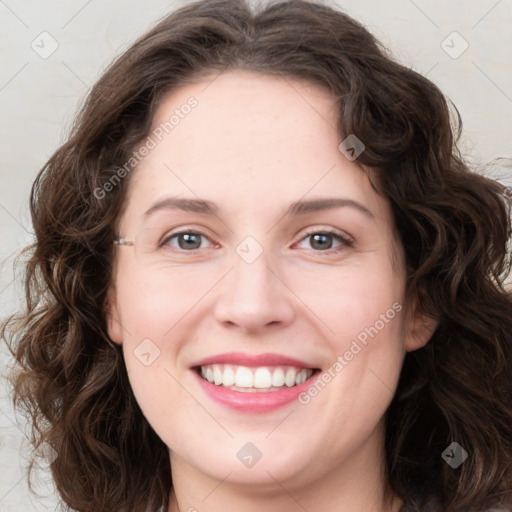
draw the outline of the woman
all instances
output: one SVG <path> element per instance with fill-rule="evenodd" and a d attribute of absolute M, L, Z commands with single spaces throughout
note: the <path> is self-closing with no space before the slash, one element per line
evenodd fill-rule
<path fill-rule="evenodd" d="M 254 13 L 243 1 L 194 2 L 167 17 L 131 47 L 106 72 L 92 90 L 68 141 L 51 157 L 34 184 L 31 207 L 36 239 L 27 271 L 27 308 L 3 328 L 19 337 L 9 343 L 21 369 L 12 378 L 16 403 L 32 413 L 35 443 L 55 450 L 50 470 L 64 502 L 78 511 L 308 510 L 337 511 L 479 511 L 512 507 L 512 297 L 503 284 L 509 272 L 509 198 L 504 187 L 470 171 L 457 152 L 446 99 L 430 81 L 393 61 L 363 27 L 348 16 L 319 4 L 296 1 L 278 3 Z"/>

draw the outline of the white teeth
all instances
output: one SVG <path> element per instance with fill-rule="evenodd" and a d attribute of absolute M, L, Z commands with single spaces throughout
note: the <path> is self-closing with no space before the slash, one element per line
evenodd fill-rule
<path fill-rule="evenodd" d="M 220 385 L 223 381 L 223 375 L 221 369 L 217 366 L 216 365 L 213 369 L 213 373 L 214 383 L 216 385 Z"/>
<path fill-rule="evenodd" d="M 258 368 L 254 375 L 254 388 L 270 388 L 272 385 L 272 377 L 270 371 L 266 368 Z"/>
<path fill-rule="evenodd" d="M 230 367 L 226 367 L 224 370 L 223 376 L 223 380 L 222 384 L 225 386 L 231 386 L 235 384 L 235 375 L 234 370 Z"/>
<path fill-rule="evenodd" d="M 282 368 L 278 368 L 273 372 L 272 377 L 272 386 L 277 387 L 281 387 L 285 384 L 285 379 L 284 372 Z"/>
<path fill-rule="evenodd" d="M 272 391 L 276 391 L 284 387 L 292 387 L 303 383 L 313 374 L 313 370 L 309 369 L 284 366 L 259 367 L 257 368 L 224 364 L 214 364 L 203 366 L 200 371 L 202 378 L 218 386 L 243 388 L 249 390 L 262 389 Z"/>
<path fill-rule="evenodd" d="M 291 387 L 296 384 L 295 383 L 296 375 L 296 371 L 293 369 L 289 369 L 286 374 L 285 381 L 286 386 Z"/>
<path fill-rule="evenodd" d="M 297 385 L 302 383 L 306 381 L 308 377 L 307 369 L 306 371 L 305 369 L 300 371 L 296 378 L 296 383 Z"/>
<path fill-rule="evenodd" d="M 254 378 L 252 372 L 248 367 L 239 366 L 236 372 L 235 377 L 235 386 L 240 387 L 248 388 L 253 387 Z"/>

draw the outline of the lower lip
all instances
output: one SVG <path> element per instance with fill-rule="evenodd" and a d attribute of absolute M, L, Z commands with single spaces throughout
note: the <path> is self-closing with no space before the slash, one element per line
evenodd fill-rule
<path fill-rule="evenodd" d="M 199 384 L 208 396 L 216 402 L 235 410 L 243 412 L 258 413 L 269 412 L 279 408 L 297 399 L 300 394 L 312 385 L 314 379 L 320 373 L 319 370 L 315 371 L 311 377 L 301 384 L 288 388 L 283 388 L 282 390 L 269 392 L 242 392 L 231 390 L 222 386 L 217 386 L 204 379 L 194 370 L 192 370 L 199 382 Z"/>

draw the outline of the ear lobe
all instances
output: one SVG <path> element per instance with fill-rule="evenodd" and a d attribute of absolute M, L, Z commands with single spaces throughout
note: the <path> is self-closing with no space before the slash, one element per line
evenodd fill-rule
<path fill-rule="evenodd" d="M 406 341 L 406 351 L 413 351 L 424 347 L 432 337 L 439 323 L 438 320 L 429 316 L 419 312 L 415 312 L 411 323 L 408 327 L 408 333 Z"/>
<path fill-rule="evenodd" d="M 106 300 L 105 304 L 105 308 L 107 327 L 107 331 L 109 336 L 113 342 L 118 344 L 122 344 L 122 330 L 117 307 L 117 302 L 114 288 L 110 286 L 107 292 Z"/>

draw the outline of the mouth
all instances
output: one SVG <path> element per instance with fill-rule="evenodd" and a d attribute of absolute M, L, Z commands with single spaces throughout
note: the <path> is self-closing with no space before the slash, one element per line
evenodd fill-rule
<path fill-rule="evenodd" d="M 321 372 L 320 368 L 309 366 L 306 362 L 276 354 L 266 354 L 254 355 L 234 352 L 210 357 L 196 362 L 190 368 L 199 386 L 207 397 L 214 402 L 231 410 L 247 413 L 264 413 L 272 411 L 292 403 L 297 400 L 300 394 L 312 385 Z"/>
<path fill-rule="evenodd" d="M 273 365 L 254 367 L 234 365 L 235 364 L 211 364 L 195 367 L 195 370 L 202 379 L 216 386 L 243 393 L 266 393 L 277 392 L 298 386 L 309 380 L 318 369 L 307 368 L 287 365 Z"/>

